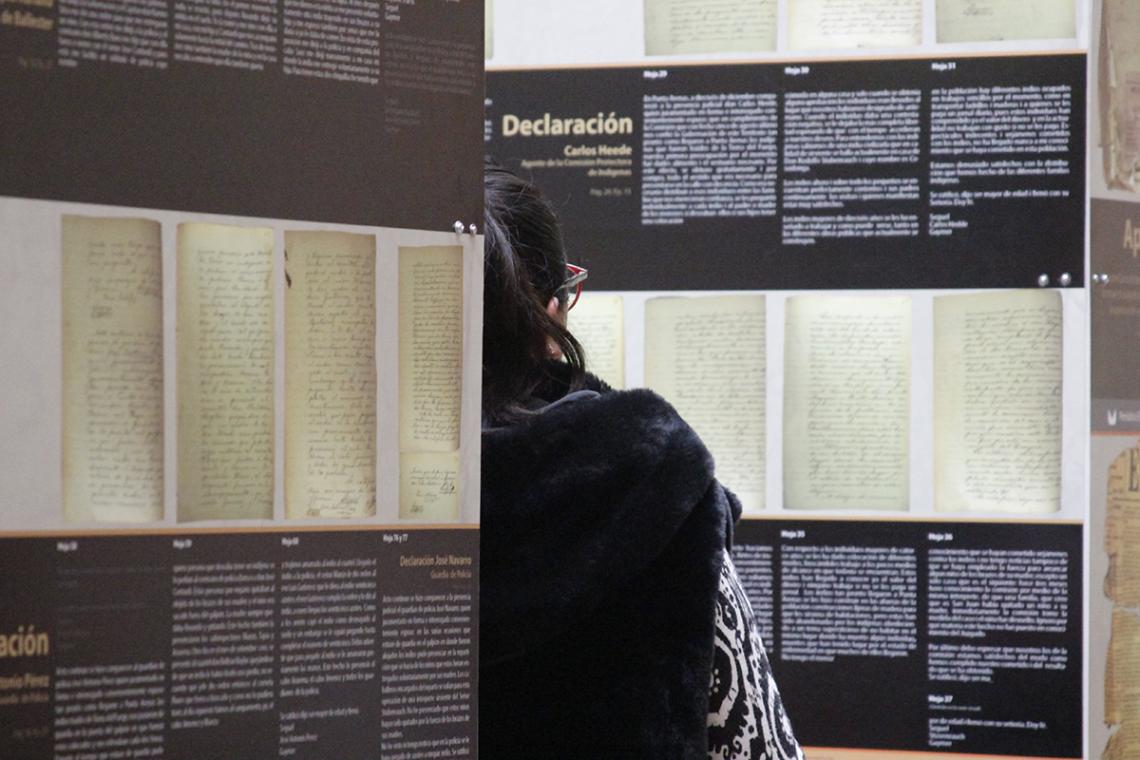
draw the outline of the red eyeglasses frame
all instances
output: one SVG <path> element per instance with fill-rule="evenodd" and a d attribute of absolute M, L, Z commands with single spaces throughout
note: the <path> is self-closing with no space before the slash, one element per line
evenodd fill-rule
<path fill-rule="evenodd" d="M 566 266 L 568 274 L 567 278 L 560 287 L 560 290 L 566 290 L 568 303 L 566 310 L 568 311 L 574 307 L 578 301 L 581 295 L 583 283 L 588 277 L 588 269 L 573 264 L 567 263 Z M 573 288 L 573 294 L 568 293 Z"/>

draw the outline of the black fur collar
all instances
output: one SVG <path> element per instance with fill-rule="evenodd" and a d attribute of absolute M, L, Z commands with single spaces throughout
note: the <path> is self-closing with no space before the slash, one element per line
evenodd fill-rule
<path fill-rule="evenodd" d="M 483 432 L 480 660 L 481 748 L 488 758 L 530 757 L 559 758 L 707 757 L 707 695 L 712 653 L 714 607 L 722 553 L 740 505 L 714 480 L 712 458 L 695 433 L 662 398 L 647 390 L 613 392 L 593 379 L 590 384 L 601 395 L 556 405 L 516 425 Z"/>

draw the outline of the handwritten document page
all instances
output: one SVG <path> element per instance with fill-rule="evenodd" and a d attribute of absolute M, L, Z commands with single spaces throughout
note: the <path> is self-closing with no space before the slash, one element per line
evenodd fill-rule
<path fill-rule="evenodd" d="M 459 445 L 463 318 L 462 246 L 440 247 L 402 247 L 399 251 L 399 361 L 400 451 L 455 451 Z"/>
<path fill-rule="evenodd" d="M 1101 106 L 1102 131 L 1106 134 L 1105 157 L 1106 182 L 1111 187 L 1140 193 L 1140 5 L 1133 0 L 1104 0 L 1102 13 L 1101 56 Z"/>
<path fill-rule="evenodd" d="M 624 305 L 621 295 L 585 293 L 579 299 L 573 310 L 568 313 L 568 328 L 585 350 L 587 369 L 618 390 L 625 387 Z"/>
<path fill-rule="evenodd" d="M 645 15 L 646 55 L 672 55 L 729 52 L 773 51 L 776 45 L 776 0 L 645 0 Z"/>
<path fill-rule="evenodd" d="M 1048 289 L 938 297 L 934 302 L 934 433 L 935 509 L 941 511 L 991 511 L 1025 513 L 1048 513 L 1060 510 L 1062 379 L 1062 311 L 1060 294 Z"/>
<path fill-rule="evenodd" d="M 803 296 L 789 298 L 786 305 L 784 431 L 784 503 L 788 509 L 851 508 L 906 510 L 909 499 L 909 450 L 911 305 L 909 297 Z"/>
<path fill-rule="evenodd" d="M 1076 17 L 1075 0 L 937 0 L 936 18 L 938 43 L 1031 39 L 1076 38 Z"/>
<path fill-rule="evenodd" d="M 922 43 L 922 0 L 788 0 L 788 28 L 790 49 L 799 50 L 837 48 L 914 46 Z"/>
<path fill-rule="evenodd" d="M 1114 460 L 1108 472 L 1105 538 L 1105 548 L 1109 561 L 1104 590 L 1105 596 L 1120 605 L 1140 609 L 1140 446 L 1123 452 Z"/>
<path fill-rule="evenodd" d="M 1135 730 L 1140 716 L 1140 620 L 1134 610 L 1117 607 L 1112 610 L 1112 630 L 1106 667 L 1105 682 L 1105 723 L 1129 725 Z M 1121 755 L 1121 757 L 1134 757 L 1134 755 Z"/>
<path fill-rule="evenodd" d="M 1134 760 L 1140 756 L 1140 723 L 1137 719 L 1137 713 L 1133 712 L 1119 727 L 1113 735 L 1108 737 L 1108 743 L 1105 747 L 1105 753 L 1100 755 L 1100 760 Z M 1135 645 L 1140 646 L 1140 641 Z"/>
<path fill-rule="evenodd" d="M 400 495 L 399 514 L 401 519 L 424 520 L 435 522 L 457 522 L 460 515 L 460 498 L 458 486 L 459 456 L 458 452 L 402 452 L 400 458 Z"/>
<path fill-rule="evenodd" d="M 484 56 L 485 60 L 490 60 L 493 56 L 493 7 L 492 0 L 486 0 L 484 14 Z"/>
<path fill-rule="evenodd" d="M 140 219 L 102 218 L 65 215 L 62 219 L 63 386 L 63 497 L 65 518 L 70 521 L 150 522 L 162 518 L 164 495 L 163 344 L 161 227 L 158 222 Z"/>
<path fill-rule="evenodd" d="M 376 514 L 376 441 L 375 291 L 376 245 L 373 235 L 331 232 L 285 232 L 286 281 L 285 300 L 285 505 L 288 518 L 355 518 Z"/>
<path fill-rule="evenodd" d="M 761 294 L 688 298 L 654 298 L 645 303 L 645 383 L 672 403 L 700 436 L 714 457 L 718 479 L 738 494 L 745 509 L 756 510 L 764 508 L 766 450 L 766 392 L 765 298 Z"/>
<path fill-rule="evenodd" d="M 275 433 L 274 418 L 274 351 L 273 232 L 269 229 L 194 223 L 179 225 L 177 257 L 178 291 L 178 520 L 269 519 L 273 514 Z"/>

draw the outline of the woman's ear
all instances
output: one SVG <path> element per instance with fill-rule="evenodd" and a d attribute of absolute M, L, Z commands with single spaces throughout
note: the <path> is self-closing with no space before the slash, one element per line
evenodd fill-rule
<path fill-rule="evenodd" d="M 561 310 L 559 300 L 557 296 L 552 296 L 546 307 L 546 312 L 551 319 L 564 326 L 566 323 L 566 314 Z M 547 336 L 546 346 L 548 356 L 555 360 L 560 360 L 564 357 L 561 348 L 553 338 Z"/>

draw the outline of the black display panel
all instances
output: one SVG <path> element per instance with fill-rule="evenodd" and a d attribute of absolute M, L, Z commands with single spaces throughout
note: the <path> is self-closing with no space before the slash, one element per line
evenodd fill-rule
<path fill-rule="evenodd" d="M 486 150 L 498 162 L 538 182 L 560 212 L 570 259 L 589 267 L 591 287 L 606 290 L 1036 287 L 1043 273 L 1055 284 L 1068 272 L 1072 286 L 1083 284 L 1085 160 L 1084 151 L 1085 55 L 1014 56 L 491 72 L 487 75 Z"/>
<path fill-rule="evenodd" d="M 1080 758 L 1082 746 L 1082 526 L 1073 524 L 778 520 L 744 520 L 737 528 L 733 558 L 755 611 L 784 702 L 798 738 L 805 746 L 1041 757 Z"/>
<path fill-rule="evenodd" d="M 479 539 L 477 530 L 353 530 L 256 532 L 0 539 L 0 756 L 7 758 L 164 758 L 198 760 L 226 751 L 232 757 L 365 760 L 381 757 L 477 757 L 477 648 Z"/>
<path fill-rule="evenodd" d="M 0 27 L 0 144 L 0 195 L 259 217 L 447 230 L 455 220 L 477 221 L 482 207 L 471 191 L 481 179 L 477 129 L 455 127 L 478 124 L 482 98 L 481 3 L 405 2 L 320 4 L 285 0 L 257 4 L 199 0 L 171 3 L 148 0 L 137 3 L 9 3 Z"/>

